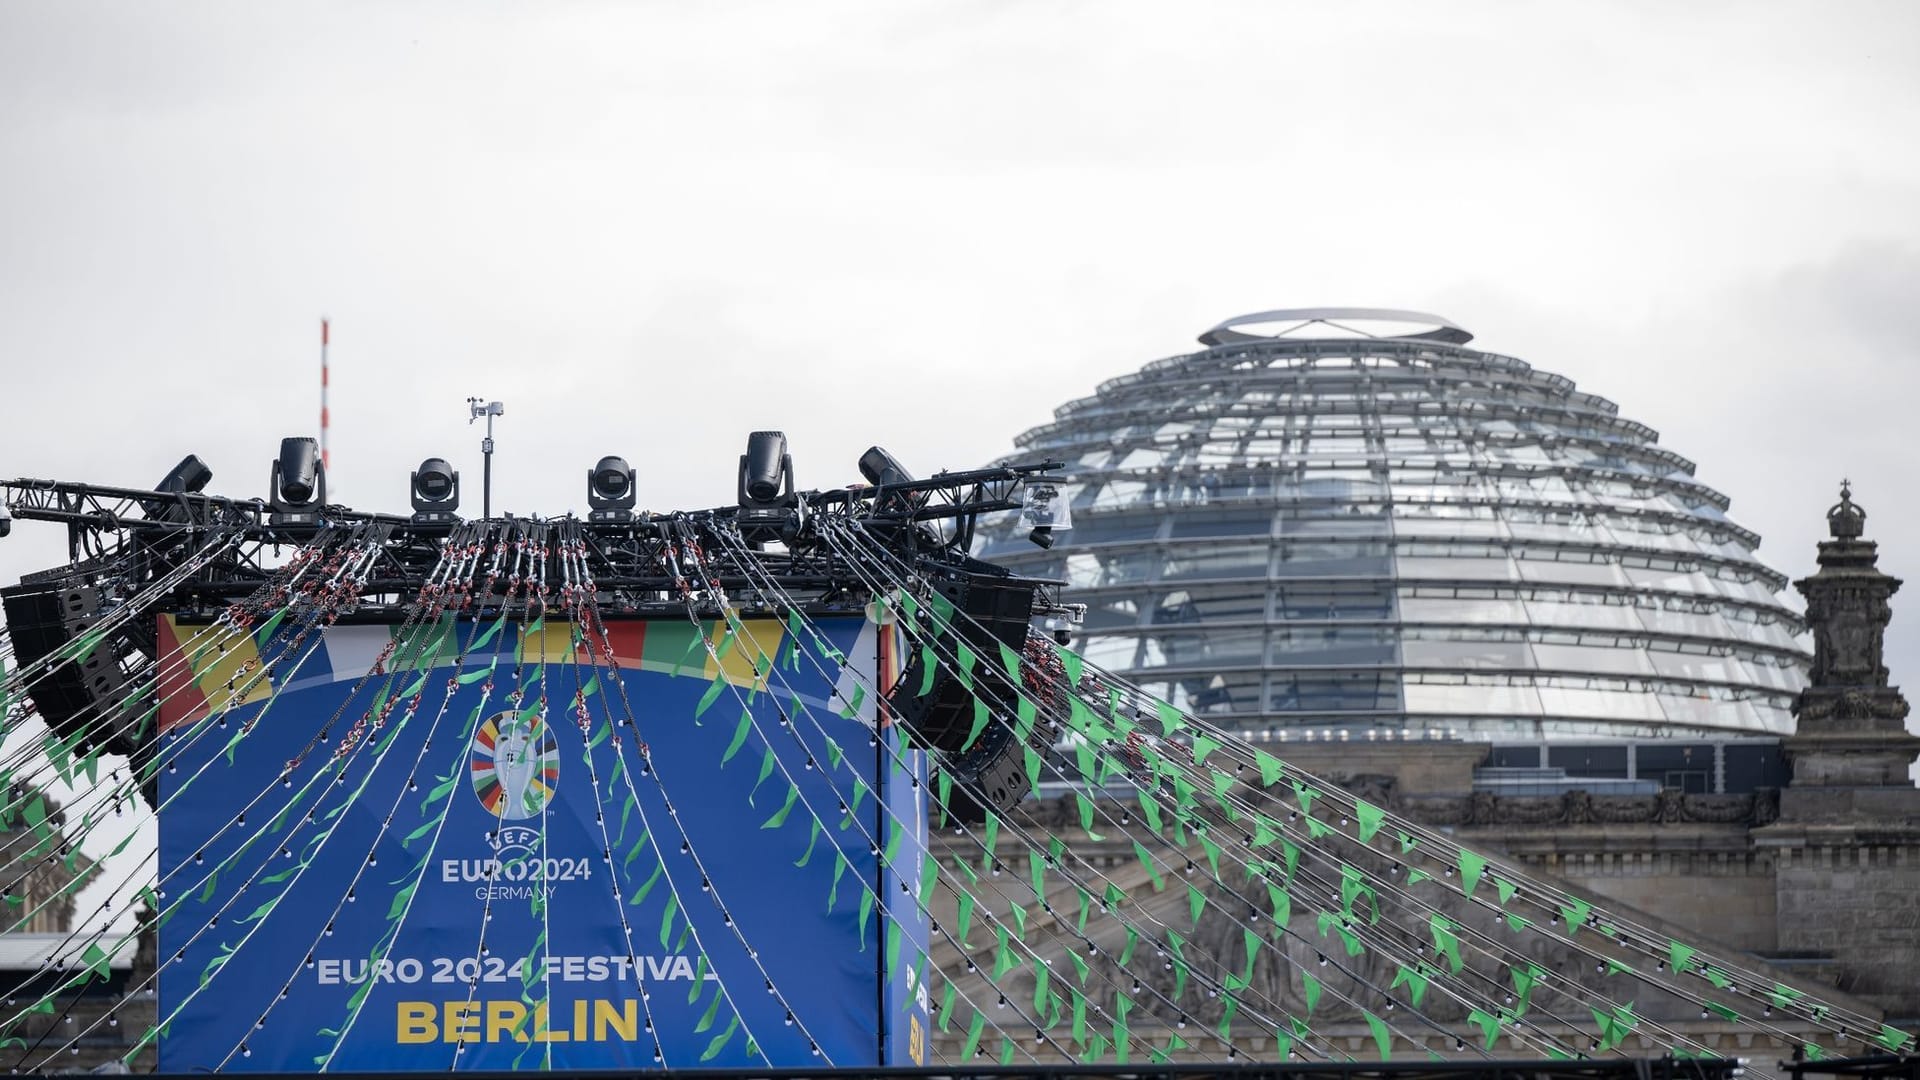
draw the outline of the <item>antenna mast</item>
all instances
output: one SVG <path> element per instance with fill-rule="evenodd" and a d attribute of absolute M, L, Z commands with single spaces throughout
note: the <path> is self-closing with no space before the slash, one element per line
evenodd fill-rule
<path fill-rule="evenodd" d="M 320 383 L 320 409 L 319 444 L 322 467 L 327 470 L 331 469 L 329 445 L 329 413 L 328 402 L 329 380 L 328 350 L 330 334 L 330 320 L 323 315 L 321 326 L 320 349 L 321 370 Z"/>

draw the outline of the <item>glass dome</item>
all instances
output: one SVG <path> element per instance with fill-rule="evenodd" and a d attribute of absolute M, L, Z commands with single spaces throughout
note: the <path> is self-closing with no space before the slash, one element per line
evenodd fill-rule
<path fill-rule="evenodd" d="M 1044 551 L 1011 518 L 983 526 L 978 554 L 1026 574 L 1064 580 L 1088 613 L 1075 647 L 1091 660 L 1196 713 L 1218 716 L 1257 739 L 1295 732 L 1538 741 L 1790 734 L 1790 702 L 1807 681 L 1801 619 L 1776 597 L 1786 580 L 1754 557 L 1760 537 L 1727 518 L 1728 498 L 1693 479 L 1693 462 L 1657 445 L 1654 430 L 1619 416 L 1616 405 L 1516 359 L 1462 347 L 1472 335 L 1439 317 L 1366 308 L 1267 312 L 1228 321 L 1202 335 L 1203 351 L 1153 362 L 1055 410 L 1055 420 L 1021 434 L 1006 461 L 1065 460 L 1072 526 Z"/>

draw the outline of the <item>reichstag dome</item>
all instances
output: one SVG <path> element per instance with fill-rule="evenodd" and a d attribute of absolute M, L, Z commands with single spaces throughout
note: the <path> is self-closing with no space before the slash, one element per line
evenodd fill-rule
<path fill-rule="evenodd" d="M 1072 523 L 1044 550 L 1012 521 L 984 530 L 979 554 L 1023 573 L 1065 580 L 1088 612 L 1078 646 L 1088 658 L 1196 713 L 1216 716 L 1255 737 L 1449 738 L 1529 743 L 1789 735 L 1791 701 L 1807 680 L 1800 618 L 1777 597 L 1787 581 L 1754 557 L 1759 536 L 1728 519 L 1729 498 L 1693 479 L 1694 465 L 1608 401 L 1515 358 L 1466 348 L 1470 333 L 1434 315 L 1369 309 L 1301 309 L 1231 319 L 1201 335 L 1202 351 L 1152 362 L 1056 409 L 1053 421 L 1024 432 L 1006 461 L 1065 460 Z"/>

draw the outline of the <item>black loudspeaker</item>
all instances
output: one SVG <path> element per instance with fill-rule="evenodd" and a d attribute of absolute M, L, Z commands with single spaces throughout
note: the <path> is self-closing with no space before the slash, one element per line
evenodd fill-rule
<path fill-rule="evenodd" d="M 918 692 L 926 671 L 918 641 L 913 643 L 912 659 L 889 699 L 889 707 L 922 745 L 940 752 L 938 767 L 955 780 L 947 811 L 961 822 L 983 821 L 986 810 L 1010 808 L 1027 794 L 1022 746 L 1013 729 L 1017 694 L 1001 661 L 1001 644 L 1022 653 L 1030 630 L 1036 582 L 1004 575 L 959 572 L 933 580 L 936 590 L 956 608 L 951 631 L 980 658 L 972 672 L 974 687 L 970 692 L 952 668 L 953 637 L 938 642 L 934 650 L 948 661 L 938 665 L 932 686 L 925 695 Z M 974 696 L 985 701 L 994 716 L 971 748 L 964 748 L 974 725 Z M 1037 721 L 1029 742 L 1044 754 L 1051 747 L 1053 727 L 1043 716 Z"/>
<path fill-rule="evenodd" d="M 78 744 L 112 753 L 131 754 L 138 745 L 143 733 L 123 729 L 144 703 L 128 701 L 129 681 L 122 669 L 121 656 L 132 646 L 121 634 L 105 636 L 84 657 L 50 660 L 48 669 L 28 679 L 25 689 L 42 719 L 64 739 L 79 735 Z M 43 660 L 89 632 L 103 618 L 100 590 L 90 585 L 55 580 L 26 583 L 0 591 L 0 600 L 15 647 L 17 666 L 24 668 Z"/>

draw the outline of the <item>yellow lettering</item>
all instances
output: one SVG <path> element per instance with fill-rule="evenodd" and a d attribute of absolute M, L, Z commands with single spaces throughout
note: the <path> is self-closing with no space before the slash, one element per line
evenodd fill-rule
<path fill-rule="evenodd" d="M 464 1044 L 508 1042 L 537 1043 L 635 1042 L 641 1034 L 637 1000 L 580 999 L 573 1002 L 569 1026 L 551 1029 L 548 1003 L 537 1003 L 531 1008 L 512 1000 L 425 1002 L 403 1001 L 396 1004 L 396 1042 L 402 1044 L 437 1042 Z M 918 1022 L 910 1019 L 909 1054 L 925 1055 L 925 1036 Z"/>
<path fill-rule="evenodd" d="M 444 1023 L 444 1041 L 449 1043 L 482 1041 L 479 1027 L 481 1020 L 481 1008 L 479 1003 L 462 1002 L 445 1002 L 442 1012 Z"/>
<path fill-rule="evenodd" d="M 527 1042 L 527 1036 L 520 1029 L 526 1018 L 526 1010 L 519 1002 L 495 1000 L 487 1002 L 487 1015 L 485 1040 L 489 1042 L 504 1041 Z"/>
<path fill-rule="evenodd" d="M 569 1034 L 566 1030 L 554 1031 L 548 1028 L 548 1003 L 543 1001 L 535 1004 L 533 1025 L 535 1042 L 570 1042 Z"/>
<path fill-rule="evenodd" d="M 632 1042 L 637 1040 L 638 1034 L 637 1002 L 631 998 L 617 1003 L 606 1000 L 596 1000 L 594 1004 L 595 1016 L 594 1040 L 599 1041 L 608 1041 L 610 1028 L 613 1035 L 623 1041 Z"/>
<path fill-rule="evenodd" d="M 397 1005 L 397 1042 L 404 1044 L 436 1041 L 440 1034 L 436 1021 L 437 1009 L 434 1003 L 401 1001 Z"/>

